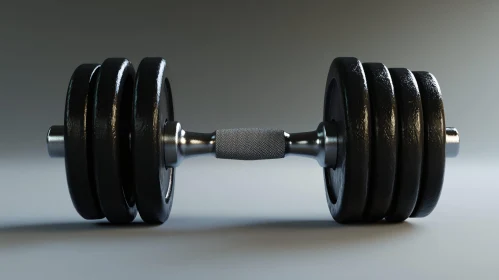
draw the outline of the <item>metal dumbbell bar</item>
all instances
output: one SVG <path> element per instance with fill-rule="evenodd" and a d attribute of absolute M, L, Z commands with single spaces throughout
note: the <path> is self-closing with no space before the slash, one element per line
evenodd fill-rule
<path fill-rule="evenodd" d="M 183 130 L 179 122 L 173 121 L 165 123 L 162 134 L 162 140 L 166 167 L 178 167 L 184 159 L 202 155 L 211 155 L 221 159 L 250 160 L 275 159 L 282 158 L 291 155 L 315 158 L 321 167 L 336 168 L 338 138 L 333 122 L 321 122 L 317 130 L 308 132 L 290 133 L 275 129 L 248 128 L 226 129 L 218 130 L 212 133 L 191 132 Z M 50 128 L 47 134 L 47 148 L 51 158 L 64 158 L 64 126 L 56 125 Z M 456 128 L 446 127 L 446 157 L 457 157 L 459 144 L 459 136 Z"/>
<path fill-rule="evenodd" d="M 425 72 L 412 72 L 406 69 L 388 69 L 380 63 L 360 63 L 356 58 L 336 58 L 331 65 L 326 89 L 324 119 L 313 132 L 289 133 L 275 129 L 224 129 L 209 133 L 187 132 L 173 117 L 173 103 L 169 82 L 164 73 L 165 61 L 161 58 L 146 58 L 140 63 L 136 78 L 133 67 L 127 59 L 107 59 L 102 65 L 92 64 L 81 65 L 73 74 L 67 94 L 64 126 L 52 126 L 47 135 L 47 145 L 50 157 L 65 157 L 69 189 L 75 207 L 82 217 L 89 219 L 107 218 L 112 223 L 128 223 L 134 219 L 138 210 L 143 220 L 149 223 L 163 223 L 168 218 L 173 197 L 174 169 L 186 158 L 202 155 L 211 155 L 225 159 L 254 160 L 282 158 L 290 154 L 315 158 L 324 170 L 329 208 L 335 220 L 342 223 L 359 222 L 373 222 L 382 219 L 397 222 L 413 217 L 425 217 L 436 206 L 442 186 L 445 157 L 456 157 L 459 150 L 459 135 L 456 129 L 446 127 L 440 89 L 434 76 Z M 111 169 L 110 175 L 104 169 Z"/>

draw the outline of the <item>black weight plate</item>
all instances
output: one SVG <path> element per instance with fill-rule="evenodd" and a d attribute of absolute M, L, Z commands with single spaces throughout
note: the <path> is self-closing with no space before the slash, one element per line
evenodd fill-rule
<path fill-rule="evenodd" d="M 95 88 L 100 69 L 99 64 L 82 64 L 76 68 L 72 75 L 68 88 L 66 100 L 64 122 L 64 130 L 65 162 L 67 182 L 71 199 L 74 206 L 79 215 L 88 220 L 105 218 L 100 207 L 96 189 L 93 165 L 92 142 L 92 105 Z"/>
<path fill-rule="evenodd" d="M 329 209 L 336 222 L 343 223 L 361 222 L 366 201 L 369 171 L 370 127 L 370 106 L 369 95 L 363 67 L 358 59 L 349 57 L 334 59 L 330 67 L 327 80 L 324 104 L 324 121 L 336 121 L 340 143 L 338 147 L 338 156 L 335 168 L 324 168 L 325 185 Z"/>
<path fill-rule="evenodd" d="M 425 72 L 413 72 L 420 90 L 423 108 L 424 124 L 424 152 L 421 181 L 418 199 L 414 210 L 410 217 L 424 217 L 430 214 L 436 206 L 440 196 L 444 180 L 445 160 L 445 117 L 442 97 L 439 85 L 436 79 L 431 73 Z"/>
<path fill-rule="evenodd" d="M 164 59 L 159 57 L 149 57 L 143 59 L 138 67 L 135 91 L 134 90 L 132 145 L 137 201 L 137 206 L 141 217 L 146 223 L 155 224 L 162 224 L 168 219 L 172 206 L 174 191 L 174 168 L 165 168 L 164 155 L 164 149 L 161 141 L 161 137 L 165 121 L 174 121 L 174 116 L 172 95 L 169 82 L 166 76 L 166 63 Z"/>
<path fill-rule="evenodd" d="M 367 222 L 375 222 L 383 219 L 391 204 L 396 173 L 397 165 L 397 153 L 398 131 L 397 109 L 394 89 L 389 70 L 382 63 L 362 63 L 365 73 L 368 87 L 371 106 L 371 126 L 372 130 L 371 139 L 371 151 L 370 170 L 367 201 L 364 212 L 364 220 Z"/>
<path fill-rule="evenodd" d="M 423 113 L 420 93 L 414 75 L 407 69 L 401 68 L 389 69 L 394 87 L 397 104 L 399 123 L 399 137 L 398 148 L 397 171 L 392 204 L 385 218 L 387 221 L 396 222 L 401 222 L 407 219 L 414 209 L 418 196 L 423 155 L 423 139 L 424 135 L 423 126 Z"/>
<path fill-rule="evenodd" d="M 132 222 L 137 213 L 135 201 L 132 160 L 130 148 L 130 136 L 132 121 L 132 108 L 135 71 L 132 65 L 126 58 L 108 58 L 102 64 L 94 104 L 94 133 L 93 138 L 96 182 L 101 207 L 107 219 L 112 223 L 120 224 Z"/>

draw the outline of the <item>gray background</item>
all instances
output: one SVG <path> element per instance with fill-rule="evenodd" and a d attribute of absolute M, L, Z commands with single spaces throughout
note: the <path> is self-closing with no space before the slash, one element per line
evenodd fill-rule
<path fill-rule="evenodd" d="M 74 2 L 20 1 L 16 4 L 3 2 L 0 8 L 0 83 L 1 87 L 0 122 L 3 129 L 0 148 L 0 279 L 29 279 L 43 275 L 48 279 L 134 279 L 148 277 L 186 279 L 203 277 L 208 279 L 311 278 L 496 279 L 498 236 L 497 172 L 499 147 L 496 143 L 497 87 L 499 1 L 368 1 L 349 3 L 342 1 L 81 1 Z M 218 128 L 249 127 L 281 128 L 290 132 L 315 129 L 322 116 L 323 95 L 328 66 L 336 56 L 355 56 L 364 62 L 384 62 L 387 66 L 429 71 L 436 75 L 444 95 L 447 124 L 459 127 L 462 141 L 460 157 L 448 161 L 444 190 L 438 207 L 428 218 L 410 220 L 400 225 L 340 226 L 332 221 L 326 206 L 321 169 L 310 159 L 288 158 L 280 161 L 252 162 L 227 161 L 203 158 L 185 162 L 177 171 L 175 202 L 170 220 L 164 226 L 118 228 L 86 222 L 78 216 L 72 207 L 67 190 L 63 160 L 48 158 L 45 145 L 45 132 L 51 124 L 62 124 L 66 88 L 72 72 L 79 63 L 96 62 L 115 56 L 128 57 L 136 66 L 144 56 L 163 56 L 167 60 L 173 88 L 176 117 L 187 130 L 210 132 Z"/>

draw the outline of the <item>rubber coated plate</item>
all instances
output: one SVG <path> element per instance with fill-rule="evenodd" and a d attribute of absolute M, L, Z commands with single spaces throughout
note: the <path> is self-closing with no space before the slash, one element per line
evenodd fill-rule
<path fill-rule="evenodd" d="M 65 110 L 64 125 L 65 129 L 64 134 L 66 175 L 70 196 L 73 204 L 77 212 L 85 219 L 103 219 L 104 215 L 100 207 L 97 194 L 93 166 L 93 160 L 91 134 L 92 136 L 92 101 L 100 66 L 97 64 L 82 64 L 74 71 L 69 84 L 67 93 Z"/>
<path fill-rule="evenodd" d="M 372 129 L 370 170 L 367 201 L 364 213 L 364 220 L 368 222 L 378 221 L 384 218 L 391 204 L 396 173 L 397 165 L 397 151 L 398 131 L 397 110 L 394 89 L 389 71 L 382 63 L 364 63 L 363 66 L 365 73 L 368 87 L 371 106 L 371 125 Z"/>
<path fill-rule="evenodd" d="M 132 103 L 135 71 L 132 65 L 128 60 L 121 58 L 111 58 L 105 60 L 102 65 L 94 105 L 94 147 L 95 173 L 100 204 L 107 219 L 112 223 L 130 223 L 136 216 L 137 212 L 135 204 L 132 161 L 130 147 L 130 140 Z"/>
<path fill-rule="evenodd" d="M 444 179 L 445 161 L 445 117 L 442 97 L 439 85 L 437 81 L 433 75 L 427 72 L 413 72 L 419 87 L 422 99 L 424 122 L 424 151 L 421 182 L 417 203 L 411 217 L 424 217 L 430 214 L 436 206 L 440 196 Z"/>
<path fill-rule="evenodd" d="M 162 224 L 168 219 L 172 206 L 174 190 L 174 168 L 165 168 L 163 146 L 160 139 L 165 121 L 174 121 L 173 101 L 170 86 L 165 73 L 166 64 L 163 58 L 144 58 L 138 67 L 136 85 L 134 94 L 132 146 L 134 162 L 135 182 L 137 198 L 137 206 L 141 217 L 145 222 L 153 224 Z"/>
<path fill-rule="evenodd" d="M 325 168 L 324 170 L 327 199 L 330 211 L 335 221 L 340 223 L 361 222 L 363 218 L 363 212 L 366 202 L 369 171 L 370 125 L 370 101 L 364 72 L 360 61 L 355 58 L 335 58 L 330 67 L 327 80 L 324 107 L 324 121 L 336 121 L 340 143 L 338 147 L 338 156 L 335 169 Z"/>
<path fill-rule="evenodd" d="M 419 189 L 423 152 L 423 131 L 422 106 L 420 93 L 414 75 L 408 69 L 398 68 L 396 69 L 390 69 L 390 72 L 394 86 L 397 103 L 399 122 L 399 133 L 397 169 L 393 200 L 390 208 L 385 219 L 392 222 L 401 222 L 408 218 L 412 212 L 416 203 Z"/>

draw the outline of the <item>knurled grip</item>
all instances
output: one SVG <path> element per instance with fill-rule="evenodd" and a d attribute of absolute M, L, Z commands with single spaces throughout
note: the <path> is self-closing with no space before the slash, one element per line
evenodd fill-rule
<path fill-rule="evenodd" d="M 238 128 L 236 129 L 223 129 L 215 131 L 215 153 L 217 158 L 225 159 L 248 160 L 279 159 L 285 157 L 285 136 L 283 130 L 273 129 L 247 128 Z"/>

